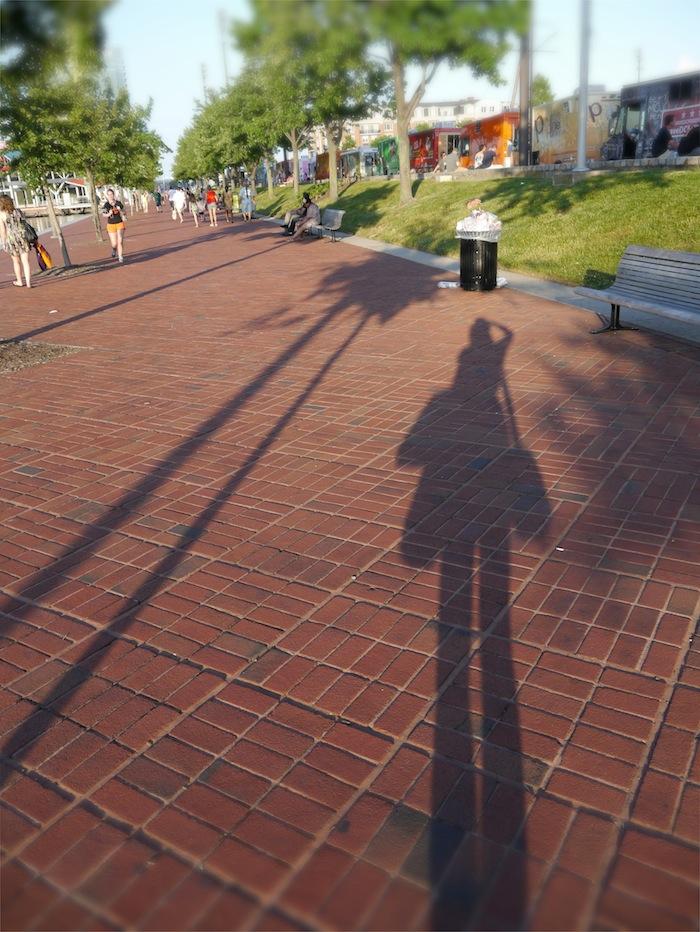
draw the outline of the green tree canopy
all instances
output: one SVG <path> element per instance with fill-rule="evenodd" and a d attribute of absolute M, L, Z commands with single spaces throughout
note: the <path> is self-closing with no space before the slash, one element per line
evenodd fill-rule
<path fill-rule="evenodd" d="M 545 76 L 538 74 L 533 77 L 531 88 L 531 105 L 536 106 L 548 103 L 554 100 L 554 94 L 549 81 Z"/>
<path fill-rule="evenodd" d="M 409 123 L 417 105 L 440 64 L 467 65 L 475 75 L 485 77 L 494 83 L 501 83 L 498 66 L 508 48 L 507 36 L 511 33 L 521 34 L 528 26 L 529 4 L 518 0 L 403 0 L 396 2 L 381 0 L 358 0 L 357 7 L 362 10 L 374 41 L 383 49 L 391 70 L 398 128 L 401 202 L 405 204 L 412 201 L 408 139 Z M 406 87 L 406 69 L 411 64 L 421 69 L 417 86 L 410 93 Z"/>

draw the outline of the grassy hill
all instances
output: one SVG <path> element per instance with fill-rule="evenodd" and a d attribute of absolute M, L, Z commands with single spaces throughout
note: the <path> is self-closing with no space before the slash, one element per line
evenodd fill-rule
<path fill-rule="evenodd" d="M 700 173 L 695 171 L 651 171 L 630 173 L 617 172 L 583 179 L 574 185 L 553 187 L 550 176 L 490 179 L 485 173 L 465 182 L 440 183 L 432 179 L 415 183 L 416 202 L 406 209 L 399 206 L 397 181 L 362 181 L 350 187 L 334 205 L 321 200 L 321 207 L 335 206 L 346 211 L 342 229 L 363 236 L 443 255 L 458 256 L 459 247 L 454 235 L 455 222 L 467 213 L 465 205 L 470 198 L 481 197 L 485 208 L 497 213 L 504 223 L 504 232 L 499 247 L 500 266 L 567 283 L 602 286 L 608 283 L 627 244 L 700 252 Z M 258 211 L 276 216 L 299 203 L 292 190 L 276 189 L 272 198 L 262 191 L 257 200 Z"/>

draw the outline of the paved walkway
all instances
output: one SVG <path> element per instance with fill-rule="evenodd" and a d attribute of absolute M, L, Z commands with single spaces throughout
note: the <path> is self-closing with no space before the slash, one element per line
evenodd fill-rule
<path fill-rule="evenodd" d="M 693 744 L 700 717 L 700 652 L 691 639 L 700 595 L 700 356 L 696 348 L 642 332 L 591 338 L 588 312 L 553 313 L 546 301 L 512 290 L 482 295 L 435 289 L 440 272 L 377 253 L 315 241 L 290 244 L 264 223 L 197 230 L 151 214 L 129 224 L 127 264 L 20 292 L 3 284 L 0 333 L 84 347 L 54 362 L 0 377 L 0 606 L 4 637 L 0 647 L 4 929 L 696 928 L 699 770 Z M 67 233 L 76 259 L 98 256 L 87 222 Z"/>

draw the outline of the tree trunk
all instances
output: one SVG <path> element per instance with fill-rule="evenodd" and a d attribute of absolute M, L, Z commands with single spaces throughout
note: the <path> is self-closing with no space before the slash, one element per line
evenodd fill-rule
<path fill-rule="evenodd" d="M 400 193 L 400 205 L 407 205 L 413 202 L 413 198 L 410 171 L 410 156 L 408 131 L 411 113 L 405 98 L 404 67 L 395 51 L 392 55 L 392 72 L 395 91 L 397 126 L 399 165 Z"/>
<path fill-rule="evenodd" d="M 270 160 L 267 156 L 264 160 L 264 164 L 266 173 L 268 193 L 271 197 L 274 192 L 274 185 L 272 169 L 270 164 Z"/>
<path fill-rule="evenodd" d="M 292 130 L 289 136 L 290 141 L 292 145 L 293 177 L 293 190 L 297 196 L 299 192 L 299 157 L 298 134 L 297 130 Z"/>
<path fill-rule="evenodd" d="M 90 193 L 91 212 L 97 240 L 100 244 L 104 242 L 104 236 L 100 220 L 99 209 L 93 173 L 87 170 L 86 176 Z"/>
<path fill-rule="evenodd" d="M 327 123 L 324 128 L 326 133 L 328 148 L 329 197 L 330 203 L 334 203 L 338 198 L 338 183 L 337 160 L 337 143 L 333 125 Z"/>
<path fill-rule="evenodd" d="M 45 197 L 51 226 L 54 236 L 59 242 L 62 254 L 63 263 L 66 268 L 71 267 L 72 265 L 61 228 L 57 217 L 49 185 L 43 184 L 41 189 Z"/>

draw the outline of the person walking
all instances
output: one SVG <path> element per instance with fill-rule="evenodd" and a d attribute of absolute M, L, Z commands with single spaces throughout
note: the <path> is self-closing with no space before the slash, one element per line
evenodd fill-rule
<path fill-rule="evenodd" d="M 233 218 L 232 208 L 233 206 L 233 194 L 228 184 L 225 188 L 223 195 L 223 203 L 226 222 L 232 222 Z"/>
<path fill-rule="evenodd" d="M 102 208 L 102 213 L 107 217 L 107 229 L 112 249 L 112 258 L 118 258 L 118 263 L 123 263 L 123 239 L 125 227 L 125 211 L 123 203 L 116 199 L 114 189 L 109 188 L 107 192 L 107 198 Z"/>
<path fill-rule="evenodd" d="M 141 200 L 142 208 L 143 212 L 147 214 L 149 210 L 149 202 L 150 198 L 149 193 L 145 191 L 141 193 Z"/>
<path fill-rule="evenodd" d="M 182 188 L 178 188 L 174 193 L 172 198 L 173 210 L 173 220 L 179 219 L 181 224 L 184 222 L 183 213 L 187 205 L 187 196 Z"/>
<path fill-rule="evenodd" d="M 156 190 L 153 194 L 157 214 L 162 212 L 162 195 L 160 191 Z"/>
<path fill-rule="evenodd" d="M 214 227 L 218 226 L 217 217 L 217 195 L 211 186 L 208 186 L 206 194 L 206 204 L 209 217 L 209 223 L 210 227 Z"/>
<path fill-rule="evenodd" d="M 30 245 L 25 228 L 24 219 L 21 213 L 15 206 L 11 198 L 6 195 L 0 195 L 0 244 L 3 250 L 8 252 L 12 260 L 15 277 L 13 284 L 17 287 L 23 287 L 22 274 L 23 270 L 27 289 L 31 287 L 31 274 L 29 260 Z"/>
<path fill-rule="evenodd" d="M 241 186 L 239 193 L 240 210 L 241 210 L 242 219 L 248 221 L 252 220 L 253 202 L 252 193 L 249 181 L 245 178 Z"/>
<path fill-rule="evenodd" d="M 193 218 L 196 228 L 199 228 L 197 198 L 190 189 L 186 193 L 189 211 Z"/>

